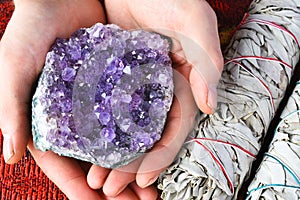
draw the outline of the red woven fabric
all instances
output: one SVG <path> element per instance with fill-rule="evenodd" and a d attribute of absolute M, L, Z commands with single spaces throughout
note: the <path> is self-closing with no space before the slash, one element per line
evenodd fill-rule
<path fill-rule="evenodd" d="M 2 2 L 0 1 L 1 2 L 0 5 L 0 38 L 1 38 L 3 34 L 7 24 L 13 12 L 14 8 L 13 3 L 10 1 L 2 1 Z"/>
<path fill-rule="evenodd" d="M 26 153 L 21 161 L 14 165 L 6 165 L 2 156 L 0 160 L 0 200 L 62 200 L 67 199 L 65 195 L 47 178 L 36 164 L 28 151 Z M 226 45 L 230 37 L 232 32 L 241 20 L 251 0 L 207 0 L 209 2 L 216 12 L 219 22 L 219 29 L 222 46 Z M 0 0 L 0 40 L 4 32 L 6 26 L 13 12 L 14 8 L 11 0 L 2 1 Z M 0 132 L 0 154 L 2 155 L 2 136 Z"/>

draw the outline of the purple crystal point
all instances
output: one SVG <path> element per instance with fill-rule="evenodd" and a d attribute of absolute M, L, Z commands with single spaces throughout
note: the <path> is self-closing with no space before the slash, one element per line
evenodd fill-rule
<path fill-rule="evenodd" d="M 57 39 L 49 53 L 32 102 L 32 121 L 35 146 L 41 150 L 51 150 L 59 154 L 91 162 L 104 167 L 113 168 L 125 165 L 151 148 L 161 137 L 168 112 L 172 103 L 173 91 L 172 72 L 171 61 L 168 55 L 169 51 L 169 42 L 157 34 L 140 30 L 132 31 L 125 31 L 114 25 L 107 25 L 97 24 L 90 28 L 81 29 L 74 33 L 70 39 Z"/>

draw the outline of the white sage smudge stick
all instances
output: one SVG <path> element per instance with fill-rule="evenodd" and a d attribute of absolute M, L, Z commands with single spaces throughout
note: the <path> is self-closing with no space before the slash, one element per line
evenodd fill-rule
<path fill-rule="evenodd" d="M 265 153 L 263 160 L 257 172 L 248 189 L 248 194 L 247 199 L 255 200 L 256 199 L 290 199 L 288 200 L 300 199 L 300 126 L 300 82 L 298 82 L 281 116 L 281 120 L 275 130 L 274 136 L 272 140 L 267 153 Z"/>
<path fill-rule="evenodd" d="M 299 58 L 300 20 L 300 0 L 254 0 L 250 6 L 248 14 L 234 35 L 225 54 L 226 63 L 218 89 L 218 110 L 212 115 L 201 115 L 198 120 L 198 124 L 179 153 L 171 166 L 160 176 L 158 188 L 162 190 L 161 198 L 170 200 L 179 199 L 235 199 L 242 184 L 248 177 L 255 157 L 260 149 L 270 123 L 279 104 L 283 97 L 293 71 L 293 67 L 297 64 Z"/>

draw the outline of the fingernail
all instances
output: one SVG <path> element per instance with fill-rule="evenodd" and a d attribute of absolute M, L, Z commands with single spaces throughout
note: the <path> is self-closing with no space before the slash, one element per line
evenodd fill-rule
<path fill-rule="evenodd" d="M 10 137 L 4 135 L 6 134 L 3 134 L 3 135 L 3 140 L 4 138 L 3 145 L 3 153 L 5 162 L 8 163 L 10 160 L 14 155 L 13 145 Z"/>
<path fill-rule="evenodd" d="M 154 176 L 156 177 L 151 178 L 147 183 L 140 187 L 145 188 L 153 184 L 158 178 L 158 176 Z"/>
<path fill-rule="evenodd" d="M 209 89 L 208 92 L 208 98 L 207 103 L 209 107 L 213 110 L 213 113 L 217 108 L 217 86 L 215 85 L 210 85 L 208 89 Z"/>

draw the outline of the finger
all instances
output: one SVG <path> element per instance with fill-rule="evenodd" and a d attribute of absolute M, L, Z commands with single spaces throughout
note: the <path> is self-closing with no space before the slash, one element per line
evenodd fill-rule
<path fill-rule="evenodd" d="M 198 1 L 199 5 L 203 9 L 197 9 L 197 7 L 191 10 L 192 14 L 194 20 L 191 20 L 182 27 L 181 33 L 176 36 L 180 41 L 187 60 L 193 65 L 190 75 L 190 81 L 194 97 L 199 108 L 206 113 L 211 113 L 217 108 L 217 95 L 216 88 L 218 84 L 223 66 L 223 59 L 220 46 L 217 25 L 217 20 L 214 12 L 206 1 Z M 199 21 L 201 21 L 201 26 L 199 26 Z"/>
<path fill-rule="evenodd" d="M 102 190 L 100 193 L 101 195 L 101 199 L 108 200 L 137 200 L 142 199 L 138 197 L 131 188 L 127 187 L 129 188 L 125 188 L 121 193 L 114 197 L 106 196 L 105 195 Z"/>
<path fill-rule="evenodd" d="M 4 126 L 2 126 L 1 132 L 3 136 L 3 151 L 4 159 L 7 164 L 12 164 L 19 161 L 22 157 L 25 151 L 29 136 L 30 132 L 30 129 L 28 125 L 27 114 L 28 113 L 24 111 L 22 114 L 22 107 L 26 107 L 24 106 L 20 106 L 20 104 L 17 108 L 17 106 L 10 109 L 13 113 L 11 113 L 8 115 L 3 116 L 3 114 L 2 113 L 2 117 L 7 117 L 7 124 Z"/>
<path fill-rule="evenodd" d="M 190 88 L 190 86 L 186 79 L 178 72 L 174 71 L 175 94 L 175 98 L 173 102 L 172 107 L 169 113 L 165 129 L 162 138 L 153 148 L 150 152 L 146 154 L 144 159 L 140 165 L 136 179 L 137 183 L 140 187 L 144 188 L 152 184 L 157 178 L 162 171 L 171 164 L 193 126 L 195 116 L 197 111 L 196 107 Z"/>
<path fill-rule="evenodd" d="M 25 151 L 30 133 L 30 128 L 28 118 L 30 105 L 29 101 L 30 97 L 31 86 L 33 82 L 32 75 L 29 69 L 34 65 L 33 60 L 29 60 L 31 56 L 24 57 L 23 55 L 16 52 L 9 43 L 2 42 L 0 48 L 0 92 L 1 96 L 0 101 L 0 126 L 4 138 L 3 145 L 3 152 L 6 163 L 14 163 L 21 159 Z M 19 68 L 19 66 L 23 66 L 25 68 Z M 28 71 L 25 71 L 27 67 Z"/>
<path fill-rule="evenodd" d="M 132 182 L 129 186 L 133 192 L 137 195 L 139 199 L 146 200 L 156 200 L 158 196 L 158 192 L 156 188 L 154 186 L 150 186 L 145 188 L 140 188 L 137 184 L 136 182 Z"/>
<path fill-rule="evenodd" d="M 41 68 L 47 49 L 50 45 L 51 39 L 43 35 L 52 35 L 53 31 L 48 30 L 47 33 L 45 30 L 47 26 L 42 26 L 38 29 L 31 29 L 31 27 L 39 26 L 36 24 L 32 25 L 34 20 L 30 20 L 27 10 L 23 12 L 16 9 L 8 25 L 0 44 L 0 92 L 1 96 L 0 103 L 0 125 L 4 138 L 3 150 L 5 161 L 8 163 L 15 163 L 21 158 L 26 148 L 26 147 L 30 133 L 30 128 L 28 119 L 30 104 L 30 98 L 32 90 L 32 86 Z M 47 34 L 42 33 L 44 30 Z"/>
<path fill-rule="evenodd" d="M 108 196 L 112 196 L 112 197 L 117 195 L 129 184 L 136 179 L 135 178 L 135 177 L 141 163 L 143 161 L 144 155 L 142 155 L 128 164 L 118 168 L 112 170 L 109 175 L 105 181 L 105 185 L 103 187 L 104 193 Z"/>
<path fill-rule="evenodd" d="M 110 170 L 99 166 L 93 165 L 92 165 L 89 171 L 88 170 L 87 179 L 88 185 L 93 189 L 101 189 L 99 188 L 103 187 L 105 181 L 110 171 Z"/>
<path fill-rule="evenodd" d="M 109 174 L 105 182 L 103 187 L 103 191 L 105 195 L 111 197 L 115 197 L 121 193 L 127 186 L 129 183 L 135 180 L 135 173 L 130 173 L 122 170 L 114 169 Z"/>
<path fill-rule="evenodd" d="M 3 151 L 5 162 L 11 164 L 16 162 L 20 160 L 24 153 L 28 140 L 30 133 L 30 128 L 28 120 L 29 110 L 29 103 L 17 97 L 21 93 L 23 83 L 21 84 L 18 80 L 16 81 L 11 73 L 6 73 L 6 76 L 0 75 L 1 84 L 0 85 L 0 92 L 1 96 L 0 101 L 0 125 L 4 140 L 3 141 Z M 3 62 L 0 61 L 0 69 L 1 67 Z M 2 69 L 0 73 L 4 71 Z M 0 55 L 1 58 L 1 52 Z"/>
<path fill-rule="evenodd" d="M 178 132 L 178 124 L 181 124 L 180 118 L 172 118 L 167 123 L 166 128 L 164 134 L 162 138 L 145 157 L 136 176 L 136 182 L 141 188 L 145 188 L 154 183 L 162 171 L 171 164 L 179 149 L 179 147 L 183 142 L 186 135 Z M 174 101 L 173 106 L 176 106 L 176 101 Z M 179 134 L 175 140 L 175 139 L 177 132 Z"/>
<path fill-rule="evenodd" d="M 12 49 L 8 45 L 1 43 L 0 52 L 0 78 L 1 82 L 0 87 L 0 92 L 1 96 L 0 101 L 0 125 L 4 140 L 3 141 L 3 151 L 5 162 L 11 164 L 20 160 L 23 155 L 27 145 L 29 136 L 30 135 L 29 114 L 30 103 L 29 103 L 32 80 L 29 79 L 33 76 L 29 72 L 25 72 L 21 69 L 17 70 L 17 66 L 25 65 L 27 60 L 20 55 L 16 55 Z M 27 65 L 33 65 L 33 62 L 28 60 Z"/>
<path fill-rule="evenodd" d="M 85 174 L 76 160 L 69 158 L 60 156 L 50 151 L 42 152 L 34 148 L 32 140 L 30 140 L 28 145 L 28 149 L 29 149 L 36 162 L 47 176 L 67 195 L 69 199 L 76 200 L 83 200 L 87 199 L 96 200 L 101 198 L 98 193 L 90 188 L 87 183 Z"/>

